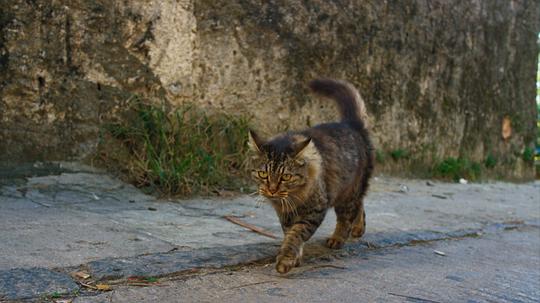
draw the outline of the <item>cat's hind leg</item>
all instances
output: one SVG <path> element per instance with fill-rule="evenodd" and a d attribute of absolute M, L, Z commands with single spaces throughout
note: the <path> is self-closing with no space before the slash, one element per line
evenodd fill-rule
<path fill-rule="evenodd" d="M 367 190 L 369 186 L 369 180 L 371 173 L 372 167 L 368 170 L 368 174 L 363 177 L 362 184 L 358 192 L 358 197 L 357 202 L 358 200 L 359 209 L 358 213 L 354 221 L 351 233 L 351 236 L 355 238 L 361 238 L 365 232 L 366 228 L 366 218 L 364 206 L 364 198 L 366 194 Z"/>
<path fill-rule="evenodd" d="M 347 203 L 343 203 L 335 206 L 335 211 L 337 219 L 337 222 L 335 230 L 332 236 L 326 240 L 326 246 L 333 249 L 337 249 L 342 248 L 345 242 L 349 237 L 350 234 L 353 227 L 353 224 L 358 215 L 360 211 L 360 203 L 353 201 Z"/>
<path fill-rule="evenodd" d="M 351 237 L 358 238 L 362 237 L 365 232 L 366 227 L 365 212 L 364 207 L 362 201 L 360 208 L 360 210 L 355 220 L 354 221 L 351 233 Z"/>

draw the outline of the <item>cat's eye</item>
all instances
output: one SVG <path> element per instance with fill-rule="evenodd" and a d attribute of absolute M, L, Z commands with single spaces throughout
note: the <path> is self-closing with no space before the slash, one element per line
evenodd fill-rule
<path fill-rule="evenodd" d="M 266 171 L 258 171 L 258 176 L 263 179 L 265 179 L 269 176 L 268 175 Z"/>
<path fill-rule="evenodd" d="M 281 177 L 282 180 L 285 181 L 289 181 L 292 177 L 292 175 L 290 174 L 283 174 Z"/>

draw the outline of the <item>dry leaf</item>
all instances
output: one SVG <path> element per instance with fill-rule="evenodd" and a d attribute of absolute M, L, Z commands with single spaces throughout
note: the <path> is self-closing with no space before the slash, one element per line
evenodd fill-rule
<path fill-rule="evenodd" d="M 77 278 L 83 279 L 87 279 L 90 278 L 90 274 L 86 273 L 88 272 L 81 271 L 77 271 L 79 272 L 74 272 L 72 275 Z"/>
<path fill-rule="evenodd" d="M 97 284 L 96 286 L 97 290 L 105 291 L 109 291 L 112 290 L 111 286 L 107 284 Z"/>
<path fill-rule="evenodd" d="M 503 118 L 502 127 L 502 137 L 505 141 L 506 140 L 512 135 L 512 129 L 510 117 L 506 116 Z"/>

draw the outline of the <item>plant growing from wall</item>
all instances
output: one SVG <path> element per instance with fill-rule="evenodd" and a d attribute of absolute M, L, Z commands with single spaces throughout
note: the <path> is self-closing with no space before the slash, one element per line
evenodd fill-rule
<path fill-rule="evenodd" d="M 132 97 L 130 101 L 131 106 L 120 121 L 105 126 L 99 148 L 98 159 L 108 168 L 118 172 L 126 179 L 137 186 L 166 195 L 178 195 L 185 196 L 199 193 L 206 194 L 220 188 L 236 189 L 244 184 L 245 170 L 247 155 L 248 118 L 221 113 L 209 114 L 191 104 L 185 104 L 175 110 L 169 111 L 163 106 L 143 102 L 139 97 Z"/>

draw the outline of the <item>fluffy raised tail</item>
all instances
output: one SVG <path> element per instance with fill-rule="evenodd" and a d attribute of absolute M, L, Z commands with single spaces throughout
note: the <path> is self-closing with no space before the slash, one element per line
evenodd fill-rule
<path fill-rule="evenodd" d="M 342 122 L 361 122 L 367 126 L 367 115 L 364 102 L 356 88 L 351 84 L 345 81 L 321 78 L 313 80 L 309 83 L 309 86 L 314 93 L 333 99 L 337 102 L 341 117 Z"/>

